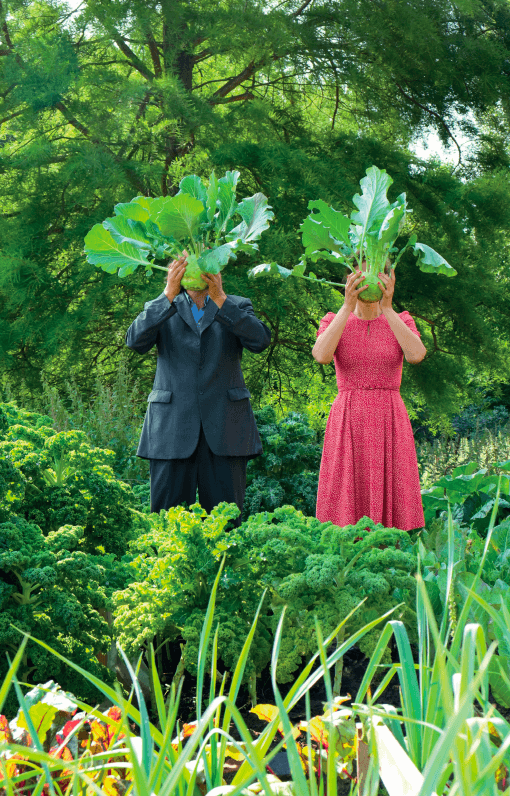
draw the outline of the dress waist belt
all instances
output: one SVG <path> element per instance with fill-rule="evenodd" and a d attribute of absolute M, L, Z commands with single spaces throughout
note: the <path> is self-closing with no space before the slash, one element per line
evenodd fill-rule
<path fill-rule="evenodd" d="M 337 388 L 341 391 L 357 390 L 361 389 L 366 390 L 373 390 L 380 389 L 398 391 L 400 390 L 400 387 L 395 387 L 377 386 L 373 387 L 367 386 L 350 386 L 346 387 Z"/>

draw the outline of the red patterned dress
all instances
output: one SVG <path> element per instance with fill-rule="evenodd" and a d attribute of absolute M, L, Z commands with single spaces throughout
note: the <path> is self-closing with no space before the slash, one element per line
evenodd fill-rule
<path fill-rule="evenodd" d="M 351 312 L 334 355 L 337 383 L 339 392 L 332 404 L 326 427 L 317 494 L 316 517 L 322 522 L 330 521 L 341 527 L 355 523 L 365 515 L 386 527 L 407 530 L 425 527 L 414 438 L 407 411 L 399 391 L 404 357 L 403 352 L 383 313 L 371 321 L 362 320 Z M 415 334 L 420 335 L 410 314 L 406 310 L 398 315 Z M 321 321 L 317 337 L 325 330 L 336 316 L 331 311 Z"/>

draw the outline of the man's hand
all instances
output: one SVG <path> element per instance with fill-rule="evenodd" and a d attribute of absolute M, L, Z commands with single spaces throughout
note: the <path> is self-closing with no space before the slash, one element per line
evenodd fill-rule
<path fill-rule="evenodd" d="M 172 302 L 179 293 L 181 288 L 181 280 L 184 276 L 187 264 L 187 258 L 188 254 L 186 250 L 183 250 L 182 256 L 176 260 L 171 262 L 168 268 L 166 286 L 164 292 L 170 302 Z"/>
<path fill-rule="evenodd" d="M 201 273 L 200 275 L 209 288 L 208 293 L 210 297 L 217 305 L 220 309 L 227 297 L 222 287 L 222 279 L 220 274 Z"/>

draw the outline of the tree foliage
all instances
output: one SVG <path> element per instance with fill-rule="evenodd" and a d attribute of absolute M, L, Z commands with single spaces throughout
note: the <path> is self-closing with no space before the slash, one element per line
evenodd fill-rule
<path fill-rule="evenodd" d="M 85 392 L 92 390 L 96 373 L 113 374 L 124 345 L 124 331 L 147 299 L 160 293 L 161 281 L 136 273 L 120 286 L 85 263 L 82 241 L 90 228 L 111 214 L 114 205 L 138 195 L 173 195 L 185 173 L 208 174 L 211 168 L 240 169 L 243 195 L 267 194 L 278 219 L 260 249 L 288 268 L 301 254 L 297 232 L 310 200 L 321 199 L 344 211 L 367 167 L 376 163 L 393 175 L 396 195 L 405 190 L 415 211 L 414 222 L 419 239 L 443 252 L 459 273 L 454 285 L 403 269 L 397 283 L 396 310 L 407 309 L 414 315 L 429 353 L 419 368 L 405 368 L 404 398 L 433 405 L 437 414 L 452 412 L 469 392 L 468 368 L 485 380 L 507 371 L 504 340 L 508 335 L 508 270 L 504 248 L 510 222 L 505 134 L 508 126 L 510 11 L 502 0 L 479 0 L 454 4 L 445 0 L 374 3 L 367 0 L 292 0 L 272 5 L 257 0 L 132 2 L 89 0 L 72 11 L 62 2 L 0 3 L 0 200 L 0 362 L 19 386 L 24 379 L 30 395 L 36 396 L 44 374 L 52 384 L 62 385 L 71 369 Z M 310 355 L 319 319 L 342 302 L 337 293 L 319 286 L 253 285 L 245 277 L 247 261 L 242 255 L 225 282 L 226 291 L 249 296 L 274 333 L 270 348 L 260 358 L 246 357 L 246 377 L 256 404 L 268 399 L 276 382 L 283 405 L 298 411 L 308 399 L 306 385 L 317 368 L 329 382 L 333 368 L 316 365 Z M 453 125 L 458 116 L 475 141 L 474 156 L 455 170 L 419 161 L 406 149 L 412 137 L 431 126 L 455 148 Z M 152 357 L 130 361 L 130 368 L 149 386 L 154 366 Z M 328 277 L 329 267 L 325 262 L 317 275 Z"/>

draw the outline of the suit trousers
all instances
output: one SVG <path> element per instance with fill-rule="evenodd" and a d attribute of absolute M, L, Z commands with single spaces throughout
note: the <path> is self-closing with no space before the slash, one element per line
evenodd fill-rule
<path fill-rule="evenodd" d="M 196 449 L 190 457 L 183 459 L 150 459 L 150 490 L 151 512 L 156 512 L 187 503 L 188 507 L 196 502 L 196 493 L 198 488 L 200 505 L 209 513 L 222 501 L 237 504 L 242 513 L 246 486 L 246 472 L 248 456 L 221 456 L 214 454 L 208 445 L 201 425 L 199 439 Z M 238 528 L 242 522 L 241 513 L 237 519 L 228 521 Z"/>

